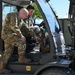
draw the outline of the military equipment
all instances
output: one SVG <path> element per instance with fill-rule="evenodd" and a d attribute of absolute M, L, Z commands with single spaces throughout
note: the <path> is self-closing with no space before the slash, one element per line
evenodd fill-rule
<path fill-rule="evenodd" d="M 27 50 L 28 50 L 31 48 L 28 47 L 32 47 L 31 49 L 34 49 L 32 50 L 31 50 L 26 53 L 26 57 L 27 57 L 32 60 L 31 62 L 27 63 L 20 63 L 16 60 L 18 60 L 18 56 L 16 52 L 16 50 L 13 54 L 11 58 L 10 58 L 6 67 L 12 71 L 13 72 L 7 75 L 11 75 L 14 74 L 21 75 L 19 74 L 23 75 L 21 74 L 28 75 L 75 75 L 75 67 L 73 67 L 75 62 L 71 62 L 75 60 L 75 58 L 73 54 L 72 54 L 74 50 L 71 49 L 74 49 L 70 46 L 66 46 L 65 43 L 63 34 L 59 24 L 56 16 L 53 10 L 52 9 L 50 3 L 49 5 L 49 0 L 2 0 L 3 1 L 2 2 L 7 3 L 17 6 L 18 6 L 18 10 L 21 6 L 22 8 L 25 4 L 27 5 L 29 4 L 35 2 L 38 7 L 40 11 L 43 18 L 44 23 L 45 27 L 46 28 L 48 33 L 49 41 L 48 40 L 49 44 L 47 46 L 49 47 L 49 51 L 47 52 L 42 52 L 40 51 L 40 47 L 38 43 L 36 41 L 32 40 L 31 41 L 33 42 L 27 41 L 30 43 L 27 45 L 31 45 L 32 46 L 28 46 Z M 1 38 L 0 39 L 0 46 L 1 46 L 0 50 L 3 52 L 4 47 L 3 46 L 3 42 Z M 2 20 L 0 20 L 0 30 L 2 27 Z M 35 39 L 32 37 L 28 38 L 31 39 Z M 0 8 L 2 4 L 0 0 L 0 4 L 1 3 L 0 6 Z M 44 24 L 40 23 L 41 25 L 39 26 L 44 26 L 42 25 Z M 16 46 L 14 49 L 17 50 Z M 45 43 L 47 41 L 44 41 L 44 45 Z M 0 13 L 2 14 L 1 10 Z M 75 33 L 73 30 L 74 34 L 75 34 Z M 34 47 L 33 45 L 34 43 Z M 27 1 L 27 4 L 26 3 Z M 73 58 L 70 58 L 71 57 Z"/>

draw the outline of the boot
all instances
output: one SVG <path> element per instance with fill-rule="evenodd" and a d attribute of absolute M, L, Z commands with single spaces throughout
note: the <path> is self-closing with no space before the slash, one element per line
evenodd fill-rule
<path fill-rule="evenodd" d="M 41 48 L 41 52 L 45 52 L 43 53 L 48 52 L 49 52 L 49 48 L 45 47 L 46 48 Z"/>
<path fill-rule="evenodd" d="M 19 56 L 18 62 L 21 62 L 19 63 L 23 62 L 27 63 L 31 62 L 31 59 L 28 59 L 23 56 Z"/>
<path fill-rule="evenodd" d="M 3 64 L 0 64 L 0 74 L 7 73 L 11 73 L 11 71 L 4 68 Z"/>
<path fill-rule="evenodd" d="M 44 52 L 49 52 L 50 50 L 50 49 L 42 44 L 40 46 L 41 51 L 40 49 L 40 51 L 46 53 Z"/>

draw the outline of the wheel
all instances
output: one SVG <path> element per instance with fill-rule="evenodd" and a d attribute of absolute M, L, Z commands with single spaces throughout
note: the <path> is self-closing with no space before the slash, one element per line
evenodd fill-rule
<path fill-rule="evenodd" d="M 50 68 L 46 70 L 40 74 L 38 75 L 75 75 L 75 74 L 74 74 L 66 69 L 64 68 Z"/>

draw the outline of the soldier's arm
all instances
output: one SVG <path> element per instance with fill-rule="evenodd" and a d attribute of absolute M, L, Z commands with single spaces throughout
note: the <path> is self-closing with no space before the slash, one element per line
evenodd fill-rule
<path fill-rule="evenodd" d="M 33 36 L 34 34 L 34 32 L 28 28 L 25 24 L 26 23 L 23 23 L 20 30 L 21 30 L 22 34 L 25 36 Z"/>
<path fill-rule="evenodd" d="M 9 14 L 10 25 L 9 23 L 10 28 L 14 31 L 12 32 L 14 32 L 20 37 L 22 37 L 23 36 L 21 32 L 19 26 L 18 28 L 18 23 L 17 16 L 16 15 L 12 13 L 13 14 Z"/>

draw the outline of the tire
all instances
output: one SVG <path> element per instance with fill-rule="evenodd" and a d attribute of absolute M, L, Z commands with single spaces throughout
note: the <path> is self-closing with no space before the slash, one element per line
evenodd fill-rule
<path fill-rule="evenodd" d="M 40 74 L 38 75 L 75 75 L 75 74 L 74 74 L 66 69 L 64 68 L 50 68 L 44 71 Z"/>

